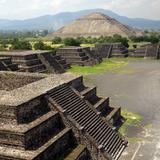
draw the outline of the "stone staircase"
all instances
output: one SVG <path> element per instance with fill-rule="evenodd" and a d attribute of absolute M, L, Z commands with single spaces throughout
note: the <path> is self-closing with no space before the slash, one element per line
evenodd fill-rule
<path fill-rule="evenodd" d="M 159 59 L 160 55 L 159 49 L 160 47 L 159 45 L 148 45 L 146 49 L 146 53 L 145 57 L 151 57 L 149 58 Z"/>
<path fill-rule="evenodd" d="M 61 48 L 57 50 L 57 54 L 63 57 L 67 62 L 68 63 L 72 64 L 72 65 L 89 66 L 91 66 L 99 63 L 102 61 L 97 56 L 93 54 L 89 47 L 68 47 L 64 48 Z"/>
<path fill-rule="evenodd" d="M 102 115 L 102 118 L 108 122 L 109 122 L 118 130 L 122 125 L 125 121 L 125 120 L 121 115 L 121 108 L 119 107 L 115 107 L 115 108 L 110 106 L 110 101 L 109 97 L 103 98 L 98 96 L 97 93 L 97 87 L 86 87 L 83 83 L 83 78 L 81 77 L 78 79 L 74 80 L 74 83 L 72 84 L 70 84 L 83 99 L 87 101 L 88 104 L 96 109 L 100 114 L 101 117 Z M 76 84 L 78 85 L 73 85 Z"/>
<path fill-rule="evenodd" d="M 1 110 L 0 111 L 0 157 L 1 160 L 43 160 L 62 159 L 79 160 L 83 159 L 89 160 L 88 152 L 86 146 L 78 144 L 77 140 L 73 133 L 71 128 L 65 126 L 61 117 L 59 113 L 55 111 L 51 110 L 44 96 L 40 96 L 19 106 L 0 106 Z"/>
<path fill-rule="evenodd" d="M 73 88 L 68 85 L 64 84 L 56 88 L 49 92 L 48 93 L 49 99 L 52 103 L 54 109 L 54 105 L 58 106 L 62 110 L 71 116 L 71 117 L 79 126 L 83 127 L 86 132 L 90 136 L 93 141 L 93 143 L 97 144 L 97 147 L 103 148 L 103 154 L 110 159 L 117 160 L 118 160 L 127 145 L 127 142 L 123 139 L 119 133 L 114 130 L 113 129 L 111 125 L 100 116 L 96 109 L 95 109 L 87 103 L 86 102 Z M 94 89 L 90 91 L 90 93 L 94 93 Z"/>
<path fill-rule="evenodd" d="M 99 55 L 103 58 L 119 57 L 125 57 L 129 54 L 127 54 L 128 52 L 127 48 L 120 43 L 106 43 L 102 44 L 97 44 L 95 47 L 95 49 L 98 55 Z"/>
<path fill-rule="evenodd" d="M 112 44 L 111 57 L 121 57 L 119 58 L 127 57 L 128 56 L 127 52 L 128 54 L 128 49 L 120 43 L 114 43 Z"/>
<path fill-rule="evenodd" d="M 38 54 L 39 59 L 41 60 L 43 64 L 45 64 L 46 67 L 48 71 L 52 72 L 53 73 L 63 73 L 68 69 L 70 68 L 70 64 L 67 63 L 65 59 L 53 52 L 54 53 L 48 52 L 49 53 L 45 52 L 47 53 Z"/>
<path fill-rule="evenodd" d="M 18 69 L 18 65 L 14 63 L 13 64 L 11 58 L 7 57 L 0 57 L 0 70 L 5 71 L 17 71 Z"/>
<path fill-rule="evenodd" d="M 5 55 L 11 58 L 13 62 L 13 63 L 18 64 L 20 73 L 21 72 L 32 72 L 45 73 L 49 72 L 54 73 L 64 73 L 69 67 L 70 69 L 70 65 L 66 63 L 65 58 L 64 60 L 61 56 L 57 55 L 56 54 L 54 51 L 23 51 L 21 52 L 6 52 L 0 53 L 0 57 L 2 57 Z"/>

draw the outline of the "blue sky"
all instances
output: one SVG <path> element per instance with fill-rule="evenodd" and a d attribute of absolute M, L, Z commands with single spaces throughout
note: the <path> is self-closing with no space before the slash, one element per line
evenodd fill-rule
<path fill-rule="evenodd" d="M 53 15 L 54 14 L 65 11 L 74 11 L 93 8 L 102 8 L 111 10 L 121 15 L 127 16 L 130 17 L 147 18 L 152 19 L 156 19 L 160 20 L 160 0 L 0 0 L 0 19 L 25 19 L 49 14 Z"/>

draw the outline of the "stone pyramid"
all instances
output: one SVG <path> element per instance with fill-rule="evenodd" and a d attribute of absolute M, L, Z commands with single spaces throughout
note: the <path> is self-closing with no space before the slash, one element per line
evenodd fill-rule
<path fill-rule="evenodd" d="M 124 37 L 139 36 L 143 35 L 142 34 L 142 32 L 137 29 L 132 28 L 123 24 L 112 18 L 101 13 L 92 13 L 88 15 L 76 20 L 70 24 L 66 26 L 62 27 L 62 28 L 55 32 L 50 35 L 52 37 L 56 37 L 56 36 L 64 38 L 67 37 L 90 37 L 110 36 L 112 36 L 115 34 L 118 34 Z"/>

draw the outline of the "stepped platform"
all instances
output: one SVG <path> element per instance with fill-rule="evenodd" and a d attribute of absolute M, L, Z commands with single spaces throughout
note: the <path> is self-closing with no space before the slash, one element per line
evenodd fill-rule
<path fill-rule="evenodd" d="M 18 65 L 14 63 L 12 63 L 12 59 L 8 57 L 0 57 L 0 70 L 3 71 L 17 71 L 18 69 Z"/>
<path fill-rule="evenodd" d="M 87 151 L 88 153 L 86 146 L 82 145 L 78 145 L 67 157 L 66 156 L 64 160 L 87 160 L 91 158 L 89 157 Z"/>
<path fill-rule="evenodd" d="M 103 44 L 96 44 L 95 49 L 96 53 L 102 57 L 103 58 L 119 57 L 121 58 L 122 57 L 126 57 L 128 56 L 127 52 L 128 54 L 128 49 L 120 43 L 105 43 Z"/>
<path fill-rule="evenodd" d="M 160 45 L 158 44 L 153 44 L 155 45 L 148 44 L 150 45 L 146 45 L 139 47 L 141 48 L 137 48 L 134 52 L 135 53 L 130 54 L 131 57 L 135 57 L 148 58 L 159 59 L 160 57 Z"/>
<path fill-rule="evenodd" d="M 62 85 L 58 87 L 57 87 L 48 93 L 49 99 L 52 104 L 60 111 L 60 110 L 66 114 L 70 115 L 70 119 L 74 124 L 74 121 L 82 128 L 86 131 L 86 133 L 90 138 L 94 144 L 95 146 L 100 147 L 100 145 L 103 149 L 105 151 L 101 153 L 108 158 L 117 160 L 121 154 L 124 149 L 126 148 L 127 142 L 121 137 L 119 133 L 114 130 L 106 121 L 104 121 L 94 108 L 87 104 L 85 100 L 84 100 L 75 92 L 72 89 L 69 85 Z"/>
<path fill-rule="evenodd" d="M 83 78 L 72 74 L 50 75 L 34 73 L 6 72 L 2 71 L 0 73 L 0 154 L 0 159 L 7 160 L 37 160 L 62 159 L 66 160 L 70 159 L 77 160 L 93 160 L 98 155 L 99 159 L 111 159 L 118 160 L 123 151 L 127 145 L 127 141 L 115 130 L 113 125 L 109 122 L 112 117 L 118 118 L 116 110 L 111 112 L 105 120 L 97 109 L 101 108 L 105 108 L 104 106 L 109 103 L 108 99 L 100 99 L 96 94 L 96 88 L 94 87 L 91 89 L 82 84 Z"/>
<path fill-rule="evenodd" d="M 121 109 L 120 107 L 116 108 L 111 107 L 109 103 L 109 97 L 104 98 L 97 95 L 97 88 L 93 86 L 94 87 L 86 87 L 83 82 L 83 78 L 81 77 L 80 77 L 75 80 L 74 79 L 74 83 L 70 83 L 70 87 L 71 85 L 75 90 L 83 99 L 87 101 L 87 103 L 97 110 L 98 113 L 109 122 L 115 127 L 116 127 L 118 130 L 123 123 L 124 123 L 124 119 L 121 115 Z M 115 113 L 113 114 L 112 110 L 113 111 L 114 109 Z M 111 118 L 108 118 L 109 117 Z"/>
<path fill-rule="evenodd" d="M 57 56 L 54 51 L 13 51 L 11 52 L 0 52 L 0 57 L 6 56 L 11 58 L 13 62 L 13 63 L 18 64 L 19 70 L 21 72 L 33 72 L 44 73 L 48 72 L 53 73 L 61 73 L 65 72 L 66 69 L 70 68 L 70 65 L 66 63 L 65 58 L 64 60 L 61 56 Z"/>
<path fill-rule="evenodd" d="M 61 48 L 57 50 L 57 54 L 61 56 L 65 59 L 66 59 L 67 62 L 73 65 L 87 66 L 91 66 L 99 63 L 101 62 L 100 56 L 99 58 L 93 51 L 91 51 L 89 47 L 76 47 L 72 46 L 72 47 Z"/>

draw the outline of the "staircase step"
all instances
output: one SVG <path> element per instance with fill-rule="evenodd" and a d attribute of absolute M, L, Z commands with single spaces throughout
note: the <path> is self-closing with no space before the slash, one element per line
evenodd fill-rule
<path fill-rule="evenodd" d="M 93 139 L 99 145 L 101 145 L 105 147 L 107 153 L 111 156 L 113 148 L 117 146 L 115 146 L 116 140 L 120 139 L 121 140 L 122 140 L 121 136 L 114 130 L 96 113 L 94 108 L 87 103 L 83 98 L 75 93 L 73 89 L 65 85 L 50 91 L 49 95 L 52 99 L 54 101 L 71 116 L 71 118 L 79 124 L 79 126 L 83 126 L 86 131 Z M 81 92 L 81 95 L 88 97 L 86 98 L 96 97 L 96 87 L 92 87 L 94 88 L 87 88 Z M 97 106 L 104 103 L 108 103 L 108 100 L 105 99 L 98 103 L 97 102 Z M 112 158 L 114 155 L 113 153 Z"/>
<path fill-rule="evenodd" d="M 121 139 L 117 137 L 118 138 L 114 140 L 116 141 L 113 142 L 115 142 L 114 146 L 111 147 L 113 148 L 108 149 L 110 154 L 113 154 L 116 150 L 116 148 L 120 148 L 119 147 L 122 142 L 122 140 Z"/>
<path fill-rule="evenodd" d="M 42 63 L 37 57 L 36 59 L 22 60 L 14 60 L 14 62 L 20 65 L 25 67 L 28 66 L 32 66 L 42 64 Z"/>
<path fill-rule="evenodd" d="M 94 106 L 94 108 L 98 110 L 99 112 L 103 112 L 101 113 L 103 114 L 109 105 L 109 97 L 105 98 L 101 98 Z"/>
<path fill-rule="evenodd" d="M 38 65 L 30 66 L 20 68 L 23 70 L 29 72 L 36 72 L 40 70 L 45 70 L 46 69 L 45 65 L 41 64 Z"/>
<path fill-rule="evenodd" d="M 119 107 L 117 108 L 115 108 L 107 115 L 106 120 L 109 121 L 119 112 L 121 108 Z M 118 116 L 118 118 L 119 118 L 119 117 Z"/>
<path fill-rule="evenodd" d="M 85 97 L 86 100 L 91 98 L 92 97 L 96 97 L 96 87 L 90 87 L 92 88 L 87 88 L 81 92 L 80 93 L 81 95 Z"/>
<path fill-rule="evenodd" d="M 66 160 L 77 160 L 82 159 L 80 160 L 85 159 L 87 158 L 87 154 L 86 153 L 87 149 L 86 146 L 79 144 L 81 145 L 79 145 L 65 158 L 63 159 Z"/>
<path fill-rule="evenodd" d="M 59 126 L 61 125 L 56 126 L 58 121 L 60 120 L 59 114 L 56 112 L 51 111 L 40 117 L 34 121 L 28 124 L 22 124 L 17 127 L 9 125 L 5 124 L 7 125 L 0 126 L 0 144 L 2 145 L 6 145 L 10 146 L 10 145 L 14 146 L 18 148 L 25 149 L 29 149 L 32 147 L 36 148 L 43 144 L 46 141 L 58 131 L 59 131 L 62 129 L 63 125 Z"/>
<path fill-rule="evenodd" d="M 114 152 L 113 158 L 114 160 L 118 160 L 120 157 L 122 153 L 126 147 L 123 143 L 122 143 L 115 153 Z"/>
<path fill-rule="evenodd" d="M 71 134 L 71 129 L 67 128 L 63 130 L 49 140 L 42 146 L 36 150 L 30 151 L 25 151 L 12 148 L 11 148 L 0 146 L 0 159 L 6 160 L 10 159 L 23 160 L 39 160 L 39 159 L 43 160 L 54 159 L 56 155 L 61 154 L 64 150 L 64 152 L 70 148 L 71 142 L 70 143 L 72 135 Z M 57 149 L 57 145 L 60 146 L 62 146 Z M 64 143 L 64 139 L 66 143 Z M 62 143 L 64 144 L 62 145 L 61 145 Z M 53 151 L 54 149 L 54 153 Z"/>

